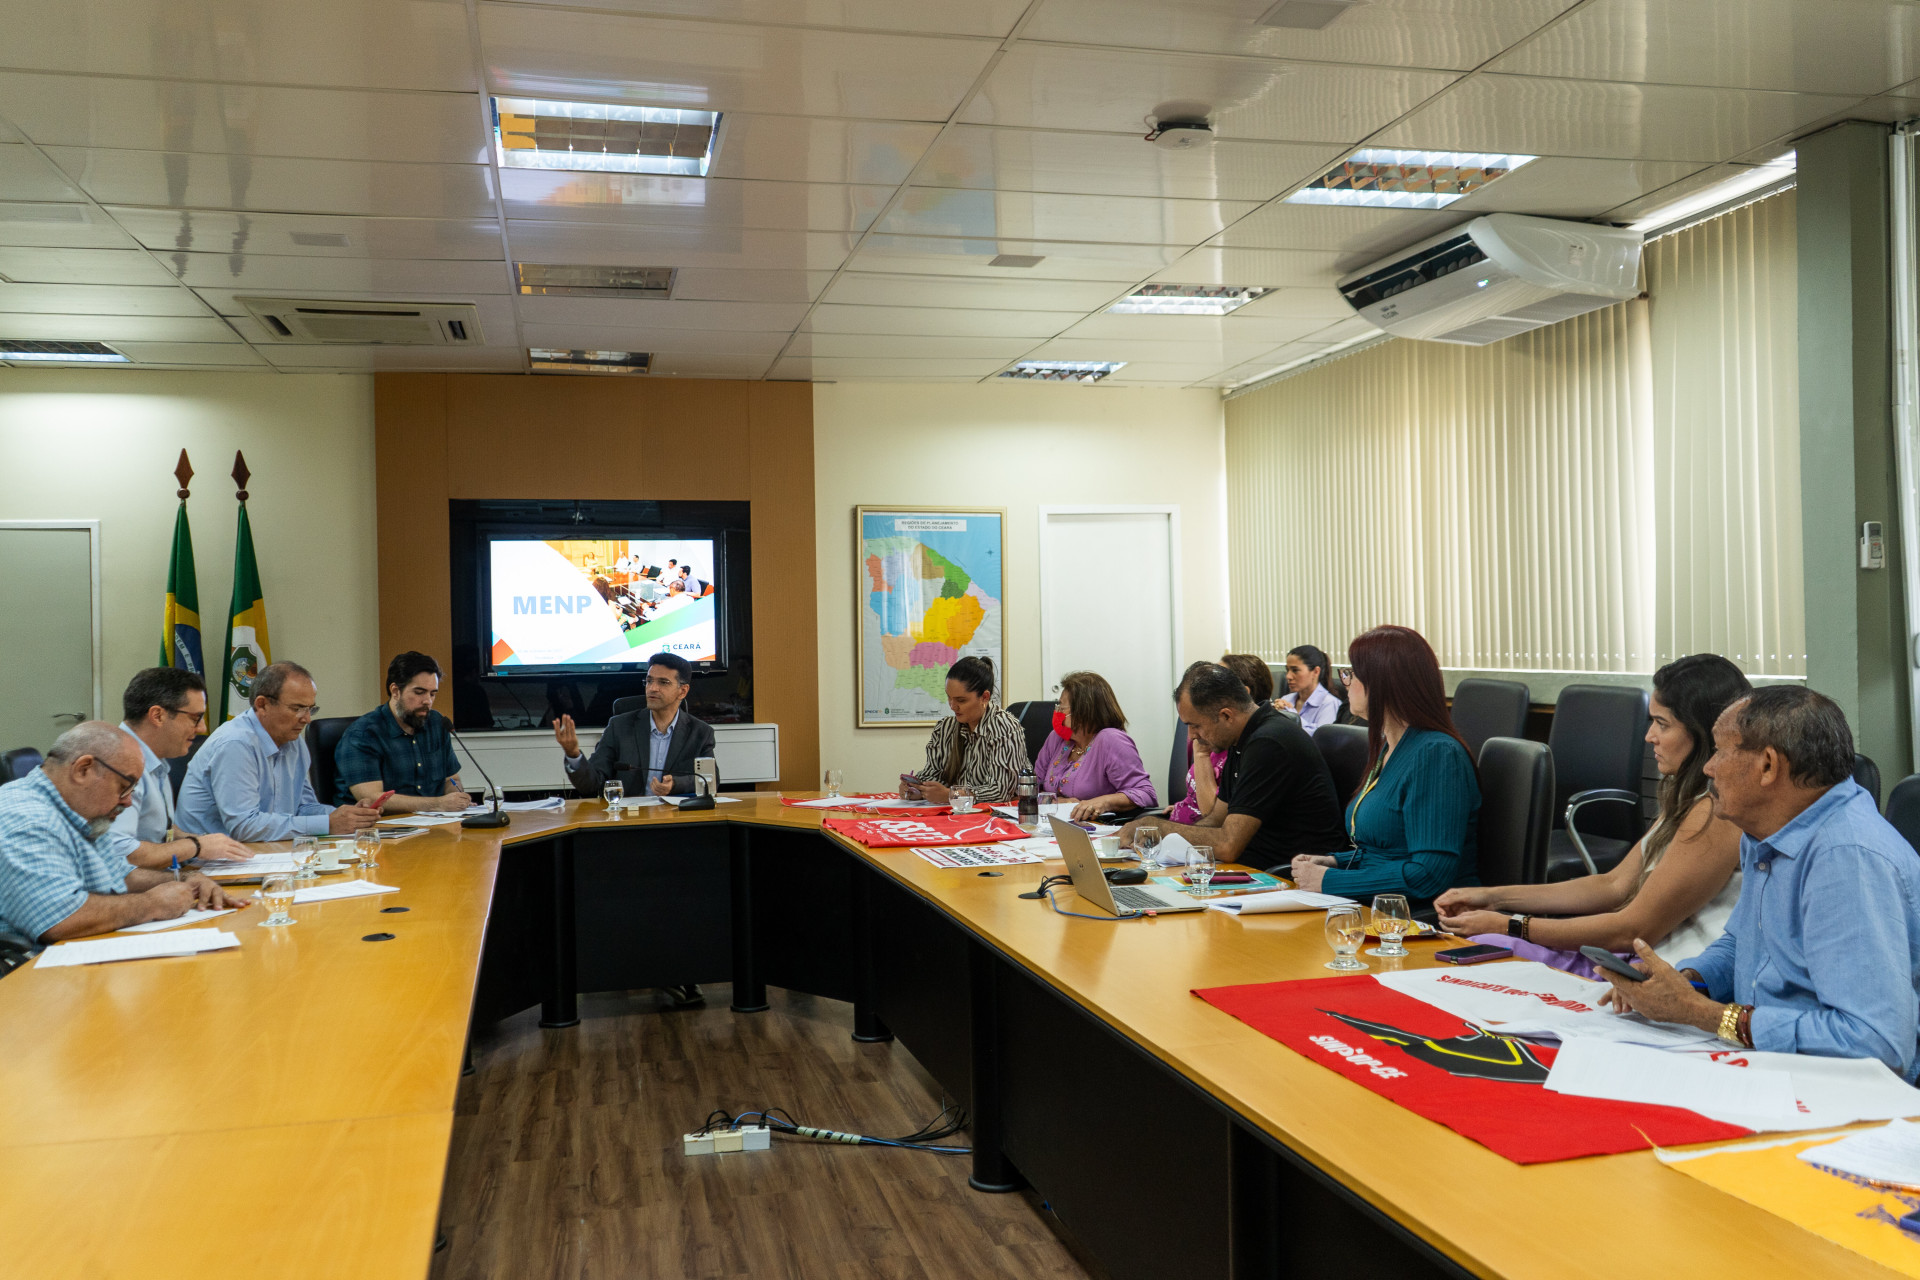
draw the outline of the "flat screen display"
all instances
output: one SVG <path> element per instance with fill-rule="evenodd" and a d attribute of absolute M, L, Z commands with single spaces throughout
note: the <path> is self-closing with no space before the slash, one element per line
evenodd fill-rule
<path fill-rule="evenodd" d="M 720 648 L 722 591 L 716 583 L 716 541 L 709 537 L 610 539 L 496 538 L 489 539 L 491 640 L 488 670 L 495 673 L 599 669 L 642 664 L 653 652 L 672 652 L 695 664 L 722 664 Z"/>

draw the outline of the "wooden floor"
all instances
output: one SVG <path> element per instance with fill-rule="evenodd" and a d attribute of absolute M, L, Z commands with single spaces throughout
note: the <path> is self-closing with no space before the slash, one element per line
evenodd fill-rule
<path fill-rule="evenodd" d="M 447 1247 L 436 1255 L 433 1280 L 510 1277 L 688 1280 L 731 1276 L 939 1280 L 950 1277 L 1080 1278 L 1088 1276 L 1027 1195 L 983 1195 L 967 1188 L 968 1159 L 911 1151 L 775 1140 L 769 1152 L 685 1157 L 679 1139 L 713 1111 L 782 1107 L 804 1124 L 890 1136 L 913 1132 L 940 1110 L 940 1091 L 901 1045 L 853 1043 L 850 1005 L 771 989 L 772 1011 L 752 1016 L 729 1013 L 727 986 L 708 986 L 706 1009 L 668 1011 L 653 991 L 582 996 L 578 1028 L 542 1031 L 534 1009 L 475 1035 L 474 1073 L 462 1082 L 443 1209 Z"/>

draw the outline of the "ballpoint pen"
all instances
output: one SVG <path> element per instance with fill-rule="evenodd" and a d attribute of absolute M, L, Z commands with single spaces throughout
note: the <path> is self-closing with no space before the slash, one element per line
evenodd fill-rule
<path fill-rule="evenodd" d="M 170 867 L 173 877 L 177 882 L 183 879 L 177 855 L 170 856 Z"/>

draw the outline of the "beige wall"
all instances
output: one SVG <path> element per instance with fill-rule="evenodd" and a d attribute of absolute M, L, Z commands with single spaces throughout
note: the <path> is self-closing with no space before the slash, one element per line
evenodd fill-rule
<path fill-rule="evenodd" d="M 131 673 L 156 661 L 176 500 L 172 470 L 184 446 L 196 471 L 188 506 L 194 539 L 205 652 L 211 662 L 225 639 L 237 507 L 229 474 L 238 448 L 252 470 L 249 506 L 275 657 L 297 660 L 314 671 L 328 715 L 359 711 L 377 698 L 381 660 L 377 652 L 372 385 L 371 376 L 100 370 L 0 370 L 0 519 L 98 519 L 101 523 L 103 712 L 116 720 L 120 694 Z"/>
<path fill-rule="evenodd" d="M 966 504 L 1007 508 L 1006 621 L 1007 701 L 1050 696 L 1041 686 L 1038 574 L 1038 508 L 1043 505 L 1177 503 L 1181 513 L 1180 568 L 1185 658 L 1218 657 L 1227 640 L 1222 406 L 1217 392 L 1024 383 L 1007 380 L 982 385 L 847 383 L 814 386 L 815 501 L 819 594 L 820 757 L 822 766 L 843 769 L 849 786 L 878 790 L 923 761 L 924 729 L 855 729 L 853 508 L 862 504 Z"/>

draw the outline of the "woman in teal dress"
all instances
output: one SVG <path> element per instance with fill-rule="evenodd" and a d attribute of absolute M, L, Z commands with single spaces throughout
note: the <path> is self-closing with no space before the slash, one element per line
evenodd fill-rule
<path fill-rule="evenodd" d="M 1418 910 L 1451 887 L 1476 884 L 1476 829 L 1480 799 L 1475 762 L 1452 724 L 1436 655 L 1421 635 L 1405 627 L 1385 626 L 1372 629 L 1349 644 L 1352 675 L 1346 680 L 1352 712 L 1368 721 L 1370 762 L 1365 781 L 1346 809 L 1346 824 L 1355 849 L 1338 855 L 1304 855 L 1293 859 L 1291 873 L 1299 887 L 1366 901 L 1380 893 L 1403 893 Z"/>

